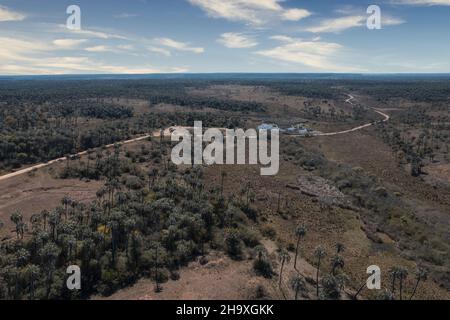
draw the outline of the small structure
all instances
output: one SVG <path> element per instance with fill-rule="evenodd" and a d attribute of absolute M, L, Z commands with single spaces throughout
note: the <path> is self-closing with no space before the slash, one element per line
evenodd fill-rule
<path fill-rule="evenodd" d="M 312 130 L 303 126 L 300 124 L 297 125 L 289 127 L 291 128 L 286 129 L 286 133 L 288 134 L 295 135 L 299 135 L 306 136 L 312 133 Z"/>
<path fill-rule="evenodd" d="M 264 123 L 262 124 L 257 127 L 258 131 L 261 130 L 268 130 L 279 129 L 278 125 L 274 124 L 268 124 Z"/>

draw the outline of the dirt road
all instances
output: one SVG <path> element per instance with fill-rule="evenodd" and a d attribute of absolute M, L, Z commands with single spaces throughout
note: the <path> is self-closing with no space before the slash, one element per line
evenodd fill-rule
<path fill-rule="evenodd" d="M 28 173 L 32 171 L 46 167 L 59 162 L 66 161 L 68 157 L 60 157 L 62 158 L 55 159 L 47 162 L 34 165 L 30 167 L 23 169 L 1 176 L 0 177 L 0 181 L 6 180 L 14 177 Z M 150 137 L 159 137 L 161 134 L 159 130 L 154 132 L 152 133 L 154 134 L 142 136 L 132 139 L 116 143 L 117 144 L 111 144 L 104 146 L 107 148 L 111 148 L 115 145 L 124 145 L 144 140 Z M 87 155 L 88 151 L 83 151 L 76 154 L 70 156 L 70 157 Z M 170 135 L 170 127 L 163 132 L 164 136 Z"/>
<path fill-rule="evenodd" d="M 48 162 L 39 164 L 4 175 L 0 177 L 0 181 L 1 181 L 17 176 L 22 175 L 35 170 L 49 166 L 55 163 L 67 160 L 67 157 L 60 157 L 62 158 L 55 159 Z M 375 123 L 369 123 L 347 130 L 335 132 L 327 133 L 316 133 L 312 136 L 332 136 L 354 132 L 371 126 Z M 139 137 L 125 141 L 116 143 L 118 145 L 123 145 L 144 140 L 150 137 L 159 137 L 161 133 L 159 130 L 149 135 Z M 384 117 L 383 123 L 390 120 L 390 116 L 374 108 L 371 108 L 377 113 Z M 163 132 L 164 136 L 170 136 L 171 132 L 171 128 L 172 129 L 177 127 L 170 127 Z M 351 101 L 355 99 L 352 95 L 348 94 L 349 98 L 345 102 L 353 105 L 355 104 Z M 69 157 L 78 156 L 82 156 L 87 154 L 87 151 L 83 151 Z M 106 148 L 112 148 L 116 144 L 111 144 L 106 146 Z"/>
<path fill-rule="evenodd" d="M 366 124 L 347 130 L 335 132 L 327 133 L 317 133 L 313 135 L 315 136 L 332 136 L 349 133 L 353 132 L 372 126 L 375 122 L 367 124 Z M 381 122 L 386 122 L 390 120 L 390 116 L 374 108 L 370 108 L 385 118 Z M 345 102 L 353 105 L 355 104 L 351 101 L 355 99 L 352 95 L 348 94 L 349 98 Z"/>

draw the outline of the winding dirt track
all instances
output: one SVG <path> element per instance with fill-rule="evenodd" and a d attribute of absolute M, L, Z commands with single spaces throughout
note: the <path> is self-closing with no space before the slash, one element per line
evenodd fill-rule
<path fill-rule="evenodd" d="M 46 167 L 59 162 L 66 161 L 68 157 L 62 157 L 47 162 L 39 164 L 4 175 L 0 177 L 0 181 L 6 180 L 13 177 L 25 174 L 38 169 Z M 325 133 L 317 133 L 313 136 L 332 136 L 354 132 L 371 126 L 375 123 L 370 123 L 368 124 L 362 125 L 351 129 L 337 132 Z M 115 143 L 118 145 L 123 145 L 144 140 L 150 137 L 160 137 L 160 131 L 156 131 L 151 134 L 139 137 L 121 142 Z M 390 116 L 374 108 L 372 108 L 374 111 L 384 117 L 383 123 L 390 120 Z M 348 94 L 349 98 L 344 102 L 354 105 L 352 100 L 356 99 L 352 95 Z M 69 157 L 78 156 L 82 156 L 87 154 L 87 151 L 83 151 Z M 164 136 L 169 135 L 170 137 L 170 128 L 164 131 Z M 105 145 L 106 148 L 112 148 L 116 144 Z"/>
<path fill-rule="evenodd" d="M 357 131 L 371 126 L 375 124 L 374 123 L 370 123 L 368 124 L 362 125 L 351 129 L 342 131 L 327 133 L 319 133 L 313 135 L 315 136 L 332 136 L 349 133 Z M 390 116 L 374 108 L 370 108 L 385 118 L 381 122 L 386 122 L 390 120 Z M 355 99 L 352 95 L 348 94 L 349 98 L 345 102 L 353 105 L 355 104 L 351 101 Z"/>

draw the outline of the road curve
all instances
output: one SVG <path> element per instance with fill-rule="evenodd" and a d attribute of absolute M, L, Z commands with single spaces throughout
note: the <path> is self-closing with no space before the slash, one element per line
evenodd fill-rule
<path fill-rule="evenodd" d="M 354 132 L 371 126 L 375 123 L 369 123 L 351 129 L 342 131 L 327 133 L 318 133 L 312 135 L 314 136 L 332 136 L 349 133 Z M 381 111 L 374 108 L 370 108 L 373 110 L 385 118 L 381 122 L 386 122 L 390 120 L 390 115 L 386 114 Z M 348 94 L 349 98 L 344 102 L 354 105 L 352 101 L 353 100 L 355 99 L 352 95 Z"/>
<path fill-rule="evenodd" d="M 0 177 L 0 181 L 2 181 L 21 175 L 31 172 L 31 171 L 43 168 L 59 162 L 66 161 L 68 157 L 62 157 L 43 163 L 42 163 L 7 174 Z M 160 131 L 156 131 L 151 134 L 142 136 L 132 139 L 104 146 L 107 148 L 111 148 L 115 145 L 123 145 L 144 140 L 150 137 L 157 137 L 161 135 Z M 332 136 L 354 132 L 371 126 L 374 124 L 370 123 L 368 124 L 362 125 L 351 129 L 337 132 L 325 133 L 316 133 L 312 136 Z M 386 122 L 390 120 L 390 116 L 374 108 L 372 108 L 374 111 L 384 117 L 384 120 L 381 122 Z M 87 154 L 87 151 L 83 151 L 76 154 L 68 156 L 71 158 L 75 156 L 82 156 Z M 348 94 L 349 98 L 344 102 L 354 105 L 351 101 L 355 99 L 352 95 Z M 170 127 L 164 131 L 163 136 L 170 135 Z"/>

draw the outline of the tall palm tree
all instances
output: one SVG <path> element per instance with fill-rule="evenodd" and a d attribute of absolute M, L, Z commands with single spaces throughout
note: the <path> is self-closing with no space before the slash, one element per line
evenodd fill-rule
<path fill-rule="evenodd" d="M 29 295 L 28 299 L 30 300 L 34 300 L 35 296 L 36 282 L 38 280 L 40 272 L 40 268 L 36 265 L 32 264 L 29 264 L 26 269 L 26 273 L 28 277 L 29 283 Z"/>
<path fill-rule="evenodd" d="M 395 285 L 399 272 L 399 267 L 392 267 L 391 269 L 390 267 L 389 273 L 391 280 L 391 292 L 394 297 L 395 293 L 396 285 Z"/>
<path fill-rule="evenodd" d="M 316 293 L 318 299 L 319 297 L 319 277 L 320 269 L 321 259 L 326 256 L 326 252 L 324 248 L 322 246 L 319 246 L 315 249 L 314 254 L 315 258 L 316 256 L 317 262 L 316 283 Z"/>
<path fill-rule="evenodd" d="M 344 252 L 345 251 L 345 247 L 344 244 L 340 243 L 337 243 L 335 247 L 336 247 L 336 253 L 339 254 Z"/>
<path fill-rule="evenodd" d="M 416 283 L 412 294 L 409 299 L 410 301 L 415 296 L 418 286 L 420 282 L 420 281 L 424 281 L 427 280 L 428 274 L 428 273 L 425 269 L 421 268 L 419 268 L 416 273 Z"/>
<path fill-rule="evenodd" d="M 358 297 L 363 290 L 363 289 L 367 287 L 367 281 L 364 281 L 362 285 L 359 288 L 353 297 L 354 300 L 357 300 Z"/>
<path fill-rule="evenodd" d="M 297 242 L 295 256 L 294 265 L 294 269 L 297 270 L 296 266 L 297 262 L 298 252 L 300 241 L 306 234 L 306 228 L 302 226 L 297 226 L 295 233 L 297 237 Z"/>
<path fill-rule="evenodd" d="M 281 265 L 279 282 L 279 286 L 281 286 L 283 269 L 284 269 L 284 265 L 289 263 L 291 259 L 290 255 L 287 250 L 283 249 L 280 249 L 278 253 L 278 260 L 280 261 Z"/>
<path fill-rule="evenodd" d="M 66 195 L 62 198 L 61 203 L 64 207 L 65 211 L 65 217 L 67 221 L 68 213 L 68 208 L 70 204 L 71 206 L 72 202 L 72 201 L 70 197 Z"/>
<path fill-rule="evenodd" d="M 267 252 L 266 248 L 262 245 L 259 245 L 254 248 L 254 253 L 258 260 L 259 261 L 261 261 L 267 257 Z"/>
<path fill-rule="evenodd" d="M 306 290 L 306 284 L 303 278 L 298 275 L 295 275 L 291 280 L 290 285 L 291 283 L 291 287 L 295 292 L 295 300 L 298 300 L 298 293 Z"/>
<path fill-rule="evenodd" d="M 23 240 L 23 237 L 25 229 L 25 225 L 23 222 L 23 217 L 20 211 L 18 210 L 16 210 L 11 216 L 10 218 L 11 220 L 15 225 L 15 229 L 17 237 L 17 239 L 22 238 Z"/>
<path fill-rule="evenodd" d="M 155 247 L 155 279 L 156 285 L 155 292 L 158 293 L 162 291 L 162 289 L 159 283 L 160 277 L 158 267 L 159 267 L 158 254 L 158 248 L 159 246 L 156 242 Z"/>
<path fill-rule="evenodd" d="M 226 171 L 222 170 L 221 175 L 221 196 L 223 196 L 224 186 L 224 182 L 225 178 L 227 175 Z"/>
<path fill-rule="evenodd" d="M 57 260 L 60 253 L 60 250 L 56 244 L 49 242 L 42 248 L 41 248 L 39 253 L 46 276 L 46 297 L 48 300 L 51 289 L 51 285 L 53 282 L 53 278 Z"/>
<path fill-rule="evenodd" d="M 399 282 L 399 286 L 400 300 L 404 299 L 403 298 L 403 286 L 404 282 L 406 279 L 408 275 L 408 272 L 406 268 L 400 267 L 398 271 Z"/>
<path fill-rule="evenodd" d="M 345 265 L 345 262 L 342 256 L 338 255 L 334 255 L 331 260 L 331 264 L 332 272 L 331 272 L 333 276 L 336 275 L 336 269 L 343 269 Z"/>
<path fill-rule="evenodd" d="M 47 227 L 46 228 L 47 224 L 47 221 L 50 214 L 48 210 L 44 210 L 40 212 L 42 213 L 41 214 L 43 221 L 43 230 L 46 231 Z"/>

